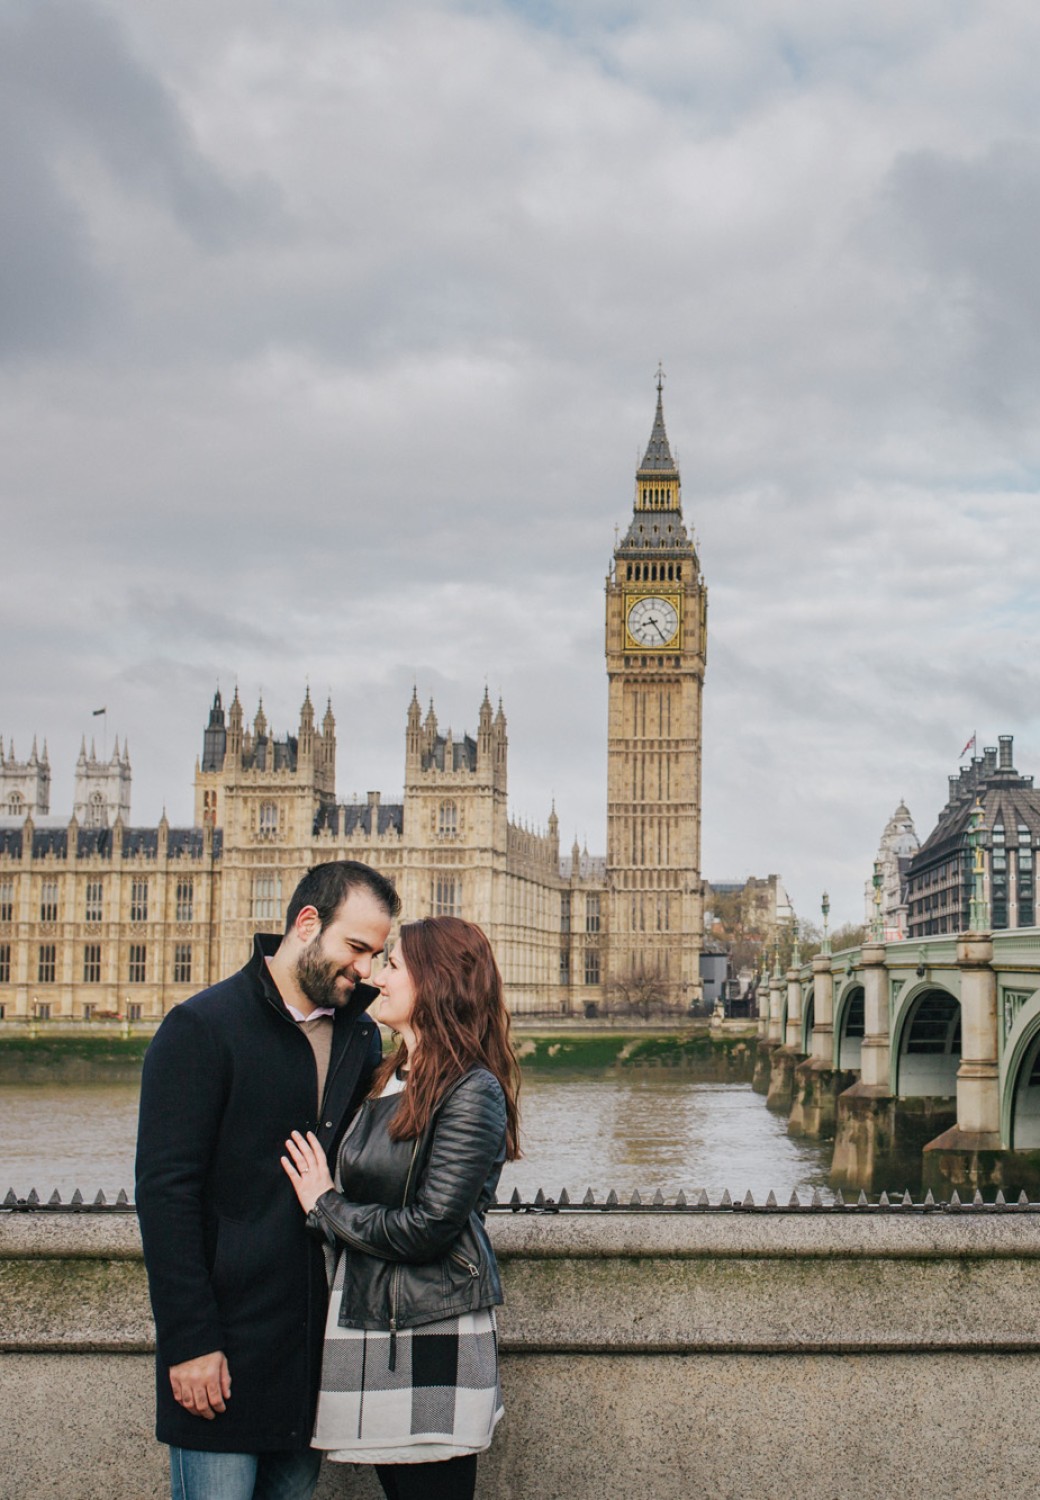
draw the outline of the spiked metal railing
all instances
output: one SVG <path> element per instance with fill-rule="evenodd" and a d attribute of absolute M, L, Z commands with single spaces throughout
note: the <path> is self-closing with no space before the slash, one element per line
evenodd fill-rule
<path fill-rule="evenodd" d="M 613 1188 L 600 1200 L 590 1187 L 580 1201 L 573 1201 L 565 1188 L 554 1198 L 539 1189 L 531 1200 L 524 1200 L 516 1188 L 507 1202 L 492 1201 L 491 1212 L 520 1214 L 643 1213 L 687 1214 L 764 1213 L 839 1213 L 843 1214 L 912 1213 L 1040 1213 L 1040 1201 L 1030 1201 L 1024 1192 L 1010 1202 L 999 1189 L 992 1201 L 986 1201 L 978 1190 L 970 1200 L 962 1200 L 955 1190 L 948 1199 L 936 1200 L 930 1190 L 917 1202 L 907 1190 L 902 1195 L 883 1192 L 874 1200 L 861 1191 L 855 1200 L 846 1200 L 839 1189 L 827 1199 L 819 1188 L 802 1198 L 796 1191 L 782 1204 L 772 1190 L 763 1202 L 757 1202 L 749 1190 L 741 1199 L 725 1191 L 715 1204 L 703 1190 L 690 1199 L 681 1191 L 668 1199 L 658 1190 L 646 1199 L 637 1190 L 624 1202 Z M 23 1198 L 11 1188 L 0 1204 L 0 1212 L 70 1213 L 133 1212 L 134 1206 L 123 1188 L 111 1202 L 101 1190 L 89 1201 L 78 1188 L 67 1202 L 56 1189 L 45 1202 L 34 1188 Z"/>

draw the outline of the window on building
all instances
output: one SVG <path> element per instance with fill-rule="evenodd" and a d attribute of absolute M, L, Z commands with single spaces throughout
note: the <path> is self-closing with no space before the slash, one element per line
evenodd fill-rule
<path fill-rule="evenodd" d="M 205 790 L 203 796 L 203 823 L 213 827 L 216 823 L 217 793 L 213 790 Z"/>
<path fill-rule="evenodd" d="M 132 984 L 146 983 L 146 971 L 147 949 L 145 944 L 131 944 L 129 948 L 128 976 L 128 982 Z"/>
<path fill-rule="evenodd" d="M 568 934 L 571 932 L 571 917 L 572 911 L 571 892 L 566 891 L 561 894 L 561 933 Z"/>
<path fill-rule="evenodd" d="M 37 1019 L 46 1021 L 51 1019 L 51 1003 L 49 1002 L 36 1002 L 35 1007 L 35 1014 Z"/>
<path fill-rule="evenodd" d="M 569 949 L 563 948 L 560 952 L 559 981 L 561 985 L 569 985 L 571 981 L 570 977 L 571 973 L 571 961 Z"/>
<path fill-rule="evenodd" d="M 6 984 L 10 983 L 11 977 L 11 943 L 0 943 L 0 984 Z"/>
<path fill-rule="evenodd" d="M 83 963 L 83 983 L 101 983 L 101 945 L 97 943 L 89 943 L 84 946 Z"/>
<path fill-rule="evenodd" d="M 281 877 L 273 873 L 254 876 L 252 887 L 252 916 L 254 921 L 264 922 L 279 921 L 281 916 Z"/>
<path fill-rule="evenodd" d="M 127 1019 L 132 1022 L 141 1020 L 143 1015 L 143 1005 L 139 1002 L 129 1002 L 127 1006 Z"/>
<path fill-rule="evenodd" d="M 103 919 L 103 882 L 99 879 L 89 879 L 86 885 L 84 918 L 87 923 L 100 923 Z"/>
<path fill-rule="evenodd" d="M 992 926 L 996 929 L 1005 929 L 1008 925 L 1008 895 L 1007 856 L 1004 825 L 995 823 L 992 832 L 991 869 L 991 912 Z"/>
<path fill-rule="evenodd" d="M 192 948 L 190 943 L 177 943 L 174 948 L 173 971 L 173 982 L 178 983 L 190 983 L 192 978 Z"/>
<path fill-rule="evenodd" d="M 270 802 L 262 802 L 259 809 L 258 826 L 260 834 L 270 836 L 276 834 L 279 826 L 278 809 L 277 804 Z"/>
<path fill-rule="evenodd" d="M 52 943 L 40 945 L 38 953 L 38 963 L 37 978 L 39 983 L 54 983 L 56 976 L 56 945 Z"/>
<path fill-rule="evenodd" d="M 7 815 L 18 816 L 24 815 L 24 799 L 21 793 L 17 792 L 13 792 L 9 794 L 7 805 Z"/>
<path fill-rule="evenodd" d="M 586 897 L 586 919 L 585 930 L 589 933 L 598 933 L 600 929 L 601 916 L 600 907 L 600 893 L 588 893 Z"/>
<path fill-rule="evenodd" d="M 138 877 L 133 879 L 131 889 L 130 921 L 141 922 L 148 920 L 148 911 L 149 883 L 147 878 Z"/>
<path fill-rule="evenodd" d="M 193 921 L 193 879 L 189 877 L 182 877 L 176 883 L 176 921 L 187 923 Z"/>
<path fill-rule="evenodd" d="M 14 920 L 14 881 L 10 878 L 0 879 L 0 922 L 10 922 Z"/>
<path fill-rule="evenodd" d="M 107 822 L 104 793 L 96 789 L 89 797 L 87 808 L 86 827 L 91 828 L 101 828 L 107 826 Z"/>
<path fill-rule="evenodd" d="M 595 948 L 587 948 L 585 954 L 585 976 L 584 981 L 586 985 L 598 985 L 600 981 L 600 957 L 599 950 Z"/>
<path fill-rule="evenodd" d="M 40 920 L 46 922 L 54 922 L 58 921 L 59 888 L 57 879 L 48 878 L 42 881 L 41 886 Z"/>
<path fill-rule="evenodd" d="M 455 801 L 444 801 L 439 805 L 437 826 L 438 836 L 446 838 L 455 838 L 458 833 L 458 810 Z"/>
<path fill-rule="evenodd" d="M 1018 824 L 1018 927 L 1030 927 L 1034 925 L 1035 913 L 1034 859 L 1029 828 L 1022 824 Z"/>
<path fill-rule="evenodd" d="M 462 916 L 462 880 L 457 876 L 438 875 L 433 882 L 432 903 L 433 915 L 441 915 Z"/>

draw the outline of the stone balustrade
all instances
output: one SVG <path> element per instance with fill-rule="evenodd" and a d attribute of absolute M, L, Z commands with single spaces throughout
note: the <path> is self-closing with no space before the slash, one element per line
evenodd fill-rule
<path fill-rule="evenodd" d="M 546 1212 L 495 1211 L 488 1217 L 507 1292 L 500 1323 L 506 1417 L 482 1466 L 478 1495 L 504 1500 L 725 1497 L 816 1500 L 942 1500 L 1031 1493 L 1035 1485 L 1034 1437 L 1026 1414 L 1040 1395 L 1040 1204 L 992 1208 L 852 1207 L 565 1209 L 548 1204 Z M 0 1465 L 4 1494 L 72 1500 L 149 1500 L 167 1495 L 164 1454 L 151 1438 L 151 1326 L 136 1223 L 130 1212 L 29 1212 L 0 1210 Z M 366 1471 L 326 1466 L 318 1497 L 375 1497 L 377 1488 Z"/>

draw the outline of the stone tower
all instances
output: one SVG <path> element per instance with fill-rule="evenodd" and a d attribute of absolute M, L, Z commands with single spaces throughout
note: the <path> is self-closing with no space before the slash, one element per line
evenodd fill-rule
<path fill-rule="evenodd" d="M 683 1009 L 700 996 L 699 960 L 703 941 L 703 894 L 700 868 L 702 697 L 706 657 L 707 596 L 695 547 L 683 521 L 679 469 L 671 454 L 663 416 L 662 373 L 658 371 L 656 415 L 645 456 L 636 474 L 634 513 L 627 532 L 616 548 L 606 582 L 606 661 L 609 684 L 607 851 L 609 959 L 607 985 L 654 989 L 665 1002 Z"/>
<path fill-rule="evenodd" d="M 75 767 L 74 815 L 81 828 L 104 828 L 114 826 L 118 818 L 124 825 L 129 824 L 132 774 L 128 746 L 125 740 L 121 751 L 117 736 L 111 757 L 107 761 L 98 759 L 93 741 L 88 756 L 84 737 Z"/>
<path fill-rule="evenodd" d="M 0 737 L 0 815 L 23 819 L 28 815 L 36 816 L 49 814 L 50 785 L 51 775 L 46 741 L 40 756 L 35 737 L 28 761 L 18 762 L 13 742 L 6 753 Z"/>

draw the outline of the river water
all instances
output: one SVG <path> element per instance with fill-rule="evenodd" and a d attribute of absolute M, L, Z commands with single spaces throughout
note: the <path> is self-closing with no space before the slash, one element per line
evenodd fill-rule
<path fill-rule="evenodd" d="M 831 1149 L 788 1137 L 785 1117 L 772 1114 L 749 1085 L 685 1081 L 673 1075 L 546 1076 L 527 1071 L 521 1091 L 524 1159 L 506 1167 L 498 1193 L 501 1202 L 517 1188 L 526 1201 L 540 1189 L 555 1199 L 565 1187 L 573 1200 L 591 1187 L 600 1201 L 612 1188 L 624 1202 L 635 1190 L 645 1197 L 659 1189 L 666 1198 L 705 1190 L 714 1204 L 727 1189 L 734 1198 L 750 1191 L 760 1203 L 772 1189 L 780 1202 L 826 1184 Z M 33 1188 L 45 1199 L 56 1189 L 66 1201 L 77 1187 L 91 1200 L 100 1188 L 110 1200 L 123 1187 L 132 1195 L 138 1084 L 48 1084 L 0 1084 L 0 1200 L 10 1187 L 22 1198 Z"/>

